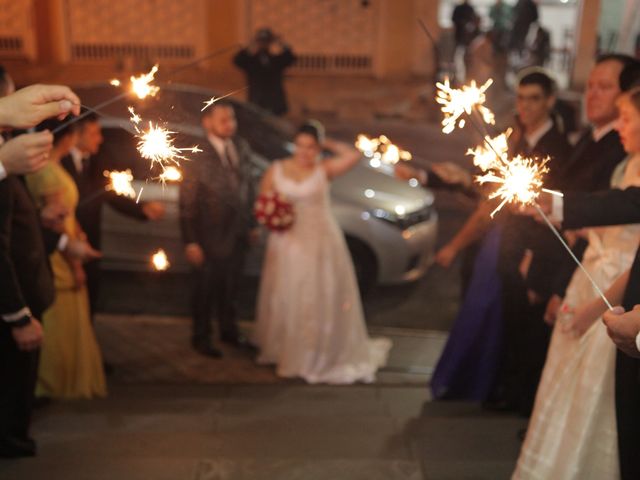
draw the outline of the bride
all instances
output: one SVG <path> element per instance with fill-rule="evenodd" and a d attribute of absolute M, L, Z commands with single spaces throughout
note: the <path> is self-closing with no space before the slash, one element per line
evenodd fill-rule
<path fill-rule="evenodd" d="M 604 303 L 597 295 L 583 272 L 576 270 L 569 286 L 554 329 L 532 416 L 512 479 L 614 479 L 620 477 L 618 455 L 614 389 L 616 347 L 608 337 L 605 326 L 597 320 L 606 310 Z M 640 239 L 640 224 L 588 229 L 589 245 L 584 255 L 583 263 L 601 289 L 611 288 L 606 295 L 614 305 L 620 303 L 625 274 L 631 265 Z M 612 176 L 613 187 L 623 189 L 630 186 L 640 186 L 640 90 L 636 88 L 618 99 L 619 115 L 617 127 L 628 158 L 621 163 Z"/>
<path fill-rule="evenodd" d="M 293 226 L 287 231 L 269 233 L 258 302 L 257 322 L 254 340 L 260 350 L 258 363 L 277 365 L 277 375 L 284 377 L 300 377 L 310 383 L 348 384 L 358 381 L 373 382 L 377 368 L 385 364 L 391 343 L 387 338 L 372 339 L 368 337 L 353 266 L 343 234 L 332 214 L 329 196 L 329 180 L 347 172 L 357 164 L 361 156 L 359 152 L 348 145 L 329 140 L 324 141 L 322 126 L 314 121 L 301 126 L 295 137 L 295 152 L 292 157 L 275 162 L 266 173 L 261 183 L 261 195 L 275 191 L 282 195 L 294 206 L 295 218 Z M 321 159 L 322 149 L 328 150 L 335 155 L 326 160 Z"/>

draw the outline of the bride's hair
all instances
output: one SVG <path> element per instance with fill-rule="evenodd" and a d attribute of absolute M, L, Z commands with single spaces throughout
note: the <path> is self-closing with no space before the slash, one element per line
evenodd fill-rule
<path fill-rule="evenodd" d="M 298 129 L 296 136 L 300 134 L 307 134 L 312 136 L 320 144 L 324 143 L 325 135 L 325 131 L 324 127 L 321 122 L 311 119 L 304 122 Z"/>

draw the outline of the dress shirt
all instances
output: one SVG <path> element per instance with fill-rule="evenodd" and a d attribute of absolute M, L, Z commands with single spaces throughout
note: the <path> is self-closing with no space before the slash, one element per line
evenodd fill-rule
<path fill-rule="evenodd" d="M 208 139 L 211 144 L 214 148 L 219 156 L 222 160 L 226 167 L 232 168 L 236 169 L 238 165 L 237 154 L 235 147 L 231 139 L 224 139 L 217 136 L 213 134 L 208 134 Z M 227 158 L 227 151 L 229 154 L 229 158 Z"/>
<path fill-rule="evenodd" d="M 594 142 L 598 142 L 605 136 L 614 129 L 617 120 L 615 120 L 601 127 L 592 129 L 592 135 Z"/>
<path fill-rule="evenodd" d="M 537 129 L 532 133 L 523 135 L 526 141 L 529 149 L 533 149 L 544 135 L 553 128 L 553 122 L 550 118 L 545 122 Z"/>
<path fill-rule="evenodd" d="M 86 154 L 76 147 L 72 147 L 69 152 L 77 172 L 82 173 L 84 166 L 84 161 L 88 159 L 89 155 Z"/>

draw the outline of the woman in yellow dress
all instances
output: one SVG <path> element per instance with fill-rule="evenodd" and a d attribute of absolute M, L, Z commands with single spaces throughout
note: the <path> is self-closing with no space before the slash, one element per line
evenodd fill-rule
<path fill-rule="evenodd" d="M 81 262 L 70 258 L 60 251 L 56 251 L 50 257 L 56 292 L 55 302 L 43 315 L 43 327 L 46 340 L 41 350 L 36 395 L 60 399 L 87 398 L 106 395 L 106 386 L 101 355 L 90 319 L 90 313 L 84 272 Z M 79 195 L 75 182 L 60 164 L 62 158 L 67 155 L 77 140 L 77 132 L 72 128 L 67 128 L 54 135 L 54 144 L 48 164 L 41 170 L 26 177 L 28 189 L 39 207 L 54 203 L 63 205 L 69 213 L 64 220 L 64 232 L 69 238 L 76 239 L 84 236 L 75 216 Z M 60 122 L 56 120 L 49 120 L 40 125 L 39 129 L 53 130 Z"/>

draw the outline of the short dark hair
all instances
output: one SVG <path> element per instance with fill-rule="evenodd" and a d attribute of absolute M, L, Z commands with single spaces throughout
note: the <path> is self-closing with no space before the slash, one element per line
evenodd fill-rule
<path fill-rule="evenodd" d="M 35 127 L 35 131 L 41 131 L 48 130 L 53 133 L 55 130 L 70 121 L 72 117 L 68 117 L 63 120 L 60 120 L 54 117 L 52 117 L 43 121 Z M 61 128 L 61 130 L 53 134 L 54 135 L 53 144 L 55 145 L 59 143 L 64 137 L 71 134 L 75 132 L 77 128 L 77 123 L 71 123 Z"/>
<path fill-rule="evenodd" d="M 596 61 L 596 65 L 611 61 L 619 63 L 622 67 L 622 72 L 626 69 L 638 61 L 635 58 L 629 55 L 621 53 L 613 53 L 609 53 L 603 54 L 597 57 Z M 620 74 L 619 81 L 619 88 L 623 91 L 628 90 L 629 86 L 625 83 L 628 81 L 624 79 L 625 84 L 623 85 L 622 73 Z"/>
<path fill-rule="evenodd" d="M 80 114 L 83 117 L 76 122 L 80 125 L 81 125 L 85 123 L 89 123 L 96 122 L 99 120 L 99 116 L 95 111 L 91 110 L 90 110 L 86 107 L 81 107 Z"/>
<path fill-rule="evenodd" d="M 0 65 L 0 95 L 5 95 L 8 93 L 7 90 L 9 88 L 11 81 L 10 77 L 7 71 L 3 65 Z"/>
<path fill-rule="evenodd" d="M 230 108 L 235 111 L 234 107 L 232 102 L 231 102 L 224 99 L 223 100 L 215 101 L 202 112 L 202 116 L 205 117 L 211 115 L 216 109 L 224 107 L 225 108 Z"/>
<path fill-rule="evenodd" d="M 545 73 L 541 71 L 534 71 L 529 73 L 525 73 L 520 79 L 517 86 L 536 85 L 540 86 L 544 93 L 544 95 L 548 97 L 554 95 L 556 91 L 556 85 L 554 80 L 550 76 Z"/>

